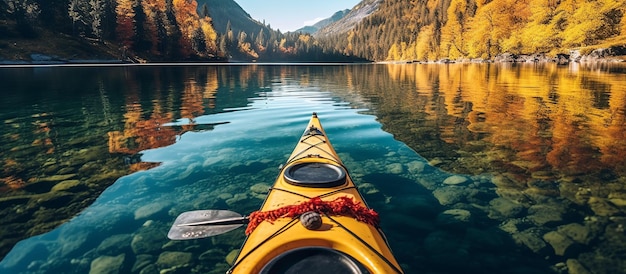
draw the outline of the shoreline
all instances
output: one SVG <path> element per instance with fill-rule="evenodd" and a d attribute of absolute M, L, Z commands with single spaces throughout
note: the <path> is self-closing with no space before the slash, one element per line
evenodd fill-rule
<path fill-rule="evenodd" d="M 436 60 L 390 60 L 365 62 L 363 63 L 384 64 L 448 64 L 459 63 L 463 64 L 470 63 L 556 63 L 560 65 L 566 65 L 572 63 L 619 63 L 626 62 L 626 45 L 606 48 L 599 48 L 592 51 L 588 54 L 583 54 L 578 50 L 570 50 L 568 54 L 560 53 L 552 57 L 545 53 L 523 54 L 501 53 L 490 59 L 476 58 L 461 58 L 457 59 L 443 58 Z M 67 59 L 56 56 L 52 56 L 39 53 L 32 53 L 29 57 L 33 60 L 14 60 L 0 59 L 0 68 L 15 67 L 49 66 L 119 66 L 123 65 L 127 66 L 140 65 L 179 65 L 183 64 L 187 65 L 191 64 L 200 65 L 209 64 L 214 65 L 255 64 L 259 65 L 268 64 L 324 65 L 325 64 L 356 64 L 351 62 L 334 62 L 330 61 L 310 62 L 242 62 L 234 60 L 204 61 L 164 61 L 152 62 L 140 59 L 135 60 L 107 59 Z"/>

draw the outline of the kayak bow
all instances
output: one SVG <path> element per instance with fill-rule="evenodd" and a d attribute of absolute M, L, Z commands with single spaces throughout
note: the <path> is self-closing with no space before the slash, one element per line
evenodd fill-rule
<path fill-rule="evenodd" d="M 390 249 L 383 233 L 378 224 L 378 214 L 368 207 L 328 139 L 316 114 L 314 113 L 304 133 L 276 180 L 260 210 L 251 214 L 248 219 L 247 237 L 228 273 L 403 273 Z"/>

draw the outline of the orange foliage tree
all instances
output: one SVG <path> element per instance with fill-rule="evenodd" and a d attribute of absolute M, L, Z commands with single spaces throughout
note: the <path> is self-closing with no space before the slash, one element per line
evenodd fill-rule
<path fill-rule="evenodd" d="M 197 2 L 194 0 L 173 0 L 174 13 L 178 27 L 182 34 L 179 41 L 179 45 L 181 48 L 181 53 L 184 57 L 189 57 L 192 53 L 192 39 L 195 29 L 199 28 L 199 17 L 196 11 L 197 7 Z"/>
<path fill-rule="evenodd" d="M 136 35 L 135 30 L 135 14 L 134 9 L 138 3 L 134 0 L 117 0 L 116 13 L 117 16 L 116 21 L 116 29 L 117 39 L 121 42 L 122 46 L 128 49 L 132 48 L 133 44 L 133 37 Z"/>

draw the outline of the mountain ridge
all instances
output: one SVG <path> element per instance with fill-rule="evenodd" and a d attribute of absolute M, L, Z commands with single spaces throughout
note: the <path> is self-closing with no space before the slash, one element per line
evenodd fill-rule
<path fill-rule="evenodd" d="M 323 28 L 331 24 L 340 20 L 344 17 L 349 13 L 351 9 L 346 9 L 335 12 L 332 16 L 319 21 L 314 24 L 309 26 L 305 26 L 301 28 L 296 30 L 295 32 L 300 32 L 309 33 L 314 35 L 318 30 Z"/>
<path fill-rule="evenodd" d="M 327 25 L 317 31 L 314 35 L 315 38 L 320 37 L 345 33 L 349 31 L 353 28 L 364 19 L 376 11 L 383 0 L 362 0 L 350 10 L 350 12 L 337 21 Z"/>
<path fill-rule="evenodd" d="M 217 32 L 222 34 L 227 32 L 226 28 L 229 21 L 232 29 L 238 31 L 242 30 L 247 32 L 251 32 L 253 31 L 258 32 L 262 29 L 268 32 L 270 28 L 266 26 L 262 23 L 251 17 L 249 13 L 244 10 L 239 4 L 232 0 L 227 1 L 223 0 L 196 0 L 198 4 L 198 13 L 201 14 L 204 4 L 208 8 L 211 19 L 212 17 L 213 25 Z"/>

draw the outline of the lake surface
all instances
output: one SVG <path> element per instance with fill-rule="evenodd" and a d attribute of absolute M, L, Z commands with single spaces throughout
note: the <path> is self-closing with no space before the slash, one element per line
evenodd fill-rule
<path fill-rule="evenodd" d="M 200 209 L 227 209 L 247 214 L 259 208 L 268 188 L 291 152 L 313 112 L 317 112 L 331 140 L 366 199 L 381 216 L 381 225 L 400 264 L 409 273 L 626 273 L 626 64 L 572 64 L 564 67 L 553 64 L 471 64 L 259 65 L 198 65 L 1 68 L 0 142 L 0 228 L 2 258 L 0 273 L 225 273 L 229 268 L 227 257 L 240 247 L 244 238 L 243 228 L 212 238 L 189 241 L 170 241 L 165 237 L 175 217 L 182 212 Z"/>

